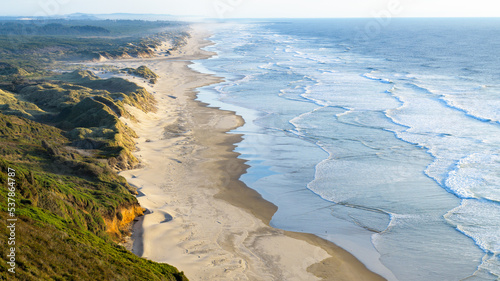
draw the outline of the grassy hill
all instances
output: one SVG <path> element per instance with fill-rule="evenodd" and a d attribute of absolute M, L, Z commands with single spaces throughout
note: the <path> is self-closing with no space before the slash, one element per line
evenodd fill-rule
<path fill-rule="evenodd" d="M 83 22 L 61 23 L 45 27 L 21 38 L 14 32 L 19 25 L 0 25 L 0 197 L 0 256 L 0 280 L 153 280 L 186 281 L 186 277 L 173 266 L 153 262 L 138 257 L 118 244 L 128 234 L 130 223 L 144 212 L 134 195 L 138 192 L 116 173 L 134 167 L 139 163 L 133 155 L 136 134 L 119 119 L 123 116 L 135 120 L 127 111 L 125 105 L 134 106 L 146 112 L 156 111 L 154 98 L 147 90 L 129 81 L 119 78 L 101 79 L 90 71 L 78 70 L 62 74 L 50 72 L 49 68 L 59 61 L 91 58 L 105 53 L 112 57 L 123 52 L 133 55 L 147 49 L 151 51 L 155 44 L 166 38 L 178 38 L 181 45 L 186 35 L 181 31 L 145 32 L 146 37 L 135 37 L 130 34 L 144 27 L 163 29 L 167 23 L 151 23 L 128 21 L 123 26 L 134 27 L 127 33 L 117 22 L 95 21 L 92 28 Z M 6 222 L 10 216 L 7 203 L 9 181 L 8 172 L 15 169 L 16 235 L 16 275 L 9 274 L 7 261 L 10 247 L 7 243 L 10 233 Z M 148 69 L 140 68 L 135 75 L 156 75 Z M 105 32 L 109 38 L 81 36 Z M 11 33 L 6 35 L 6 28 L 12 28 Z"/>
<path fill-rule="evenodd" d="M 114 242 L 113 239 L 117 240 L 127 231 L 125 226 L 142 212 L 131 187 L 105 164 L 91 157 L 82 156 L 69 146 L 70 142 L 59 129 L 45 125 L 20 117 L 0 114 L 0 181 L 2 198 L 7 198 L 7 173 L 9 168 L 16 170 L 16 216 L 18 220 L 16 224 L 17 267 L 15 278 L 6 270 L 8 231 L 6 226 L 7 212 L 6 200 L 0 200 L 0 235 L 2 260 L 0 277 L 7 280 L 188 280 L 175 268 L 165 264 L 159 264 L 139 258 Z"/>
<path fill-rule="evenodd" d="M 121 71 L 141 78 L 148 79 L 151 84 L 155 84 L 159 76 L 147 67 L 145 66 L 141 66 L 135 69 L 133 68 L 126 68 Z"/>
<path fill-rule="evenodd" d="M 135 149 L 135 133 L 118 119 L 123 116 L 134 119 L 125 109 L 125 105 L 134 106 L 146 112 L 155 111 L 156 102 L 151 94 L 141 87 L 132 82 L 120 78 L 100 79 L 93 73 L 89 71 L 75 71 L 55 76 L 39 81 L 17 85 L 13 91 L 0 90 L 0 112 L 23 117 L 53 125 L 64 130 L 72 145 L 77 148 L 92 150 L 96 157 L 106 159 L 109 165 L 115 170 L 132 169 L 138 162 L 131 152 Z"/>
<path fill-rule="evenodd" d="M 188 36 L 186 24 L 181 22 L 158 21 L 122 20 L 82 20 L 74 21 L 53 19 L 44 21 L 0 21 L 0 82 L 10 82 L 12 77 L 3 75 L 11 75 L 17 73 L 8 73 L 2 74 L 2 63 L 10 64 L 9 72 L 12 68 L 21 70 L 20 75 L 30 78 L 44 76 L 48 74 L 50 68 L 61 67 L 61 62 L 73 61 L 113 59 L 136 57 L 150 57 L 154 55 L 153 50 L 160 46 L 162 41 L 170 41 L 173 49 L 179 48 L 184 45 Z"/>

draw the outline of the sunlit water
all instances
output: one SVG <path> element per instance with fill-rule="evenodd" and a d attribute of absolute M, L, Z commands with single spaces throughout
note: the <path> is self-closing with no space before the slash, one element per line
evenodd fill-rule
<path fill-rule="evenodd" d="M 251 167 L 240 179 L 279 207 L 270 224 L 281 229 L 313 233 L 330 240 L 352 252 L 371 269 L 391 280 L 498 280 L 500 273 L 500 76 L 500 59 L 497 53 L 500 43 L 500 19 L 454 19 L 398 19 L 376 34 L 359 34 L 367 20 L 305 20 L 225 23 L 214 28 L 211 40 L 216 44 L 206 49 L 219 54 L 211 59 L 196 62 L 191 68 L 225 78 L 225 82 L 200 89 L 199 99 L 221 108 L 233 110 L 244 117 L 246 124 L 234 132 L 244 134 L 244 139 L 236 149 Z"/>

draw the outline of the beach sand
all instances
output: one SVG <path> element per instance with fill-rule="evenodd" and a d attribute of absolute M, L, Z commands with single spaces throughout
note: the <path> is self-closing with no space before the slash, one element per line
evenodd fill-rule
<path fill-rule="evenodd" d="M 370 271 L 349 253 L 327 241 L 310 234 L 288 232 L 270 227 L 269 222 L 277 207 L 262 199 L 260 195 L 238 180 L 247 167 L 244 160 L 237 158 L 238 154 L 232 151 L 242 136 L 226 132 L 242 125 L 243 119 L 232 112 L 211 108 L 195 100 L 197 87 L 217 83 L 219 78 L 195 72 L 188 67 L 190 60 L 207 58 L 213 54 L 199 49 L 211 42 L 205 40 L 207 33 L 195 27 L 187 46 L 173 56 L 106 62 L 121 67 L 136 67 L 145 65 L 161 76 L 153 88 L 140 78 L 121 75 L 149 89 L 158 101 L 158 112 L 146 114 L 135 108 L 128 108 L 138 121 L 122 120 L 138 134 L 136 156 L 141 162 L 141 169 L 122 171 L 121 175 L 138 188 L 140 204 L 149 211 L 134 226 L 129 248 L 138 255 L 151 260 L 168 263 L 182 270 L 190 280 L 357 280 L 385 280 Z"/>

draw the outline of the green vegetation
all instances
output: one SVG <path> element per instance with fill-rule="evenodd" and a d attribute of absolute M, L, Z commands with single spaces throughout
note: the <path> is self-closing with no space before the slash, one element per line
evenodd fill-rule
<path fill-rule="evenodd" d="M 9 75 L 18 75 L 25 76 L 29 75 L 29 73 L 23 69 L 19 67 L 15 67 L 7 63 L 1 63 L 0 61 L 0 75 L 4 76 Z"/>
<path fill-rule="evenodd" d="M 46 22 L 32 21 L 0 21 L 0 62 L 6 63 L 13 67 L 27 71 L 20 74 L 29 78 L 38 78 L 42 76 L 50 75 L 49 69 L 64 67 L 61 62 L 71 61 L 112 59 L 136 57 L 149 57 L 154 55 L 153 50 L 160 46 L 162 41 L 171 41 L 172 49 L 176 49 L 184 45 L 188 36 L 186 24 L 178 22 L 160 21 L 153 22 L 133 20 L 95 20 L 83 21 L 47 20 Z M 12 77 L 2 75 L 2 68 L 0 64 L 0 82 L 10 82 Z"/>
<path fill-rule="evenodd" d="M 28 24 L 16 22 L 5 22 L 0 24 L 0 34 L 7 35 L 23 35 L 27 34 L 48 35 L 97 35 L 110 34 L 110 31 L 102 27 L 86 25 L 80 26 L 70 26 L 64 25 L 60 23 L 52 23 L 44 25 L 40 25 L 32 23 Z"/>
<path fill-rule="evenodd" d="M 36 105 L 30 102 L 28 102 L 17 99 L 15 95 L 9 92 L 0 90 L 0 112 L 11 115 L 15 115 L 33 119 L 35 116 L 39 116 L 46 113 Z"/>
<path fill-rule="evenodd" d="M 74 71 L 74 72 L 52 77 L 53 79 L 80 85 L 90 88 L 96 91 L 105 91 L 112 100 L 119 104 L 127 104 L 138 108 L 146 112 L 155 111 L 155 101 L 152 95 L 143 88 L 132 82 L 120 78 L 100 79 L 90 71 Z"/>
<path fill-rule="evenodd" d="M 159 76 L 147 67 L 145 66 L 141 66 L 136 69 L 132 68 L 126 68 L 121 71 L 123 71 L 129 74 L 137 76 L 142 78 L 149 79 L 151 84 L 155 84 Z"/>
<path fill-rule="evenodd" d="M 143 212 L 135 197 L 137 191 L 115 172 L 132 168 L 139 163 L 133 155 L 136 134 L 121 121 L 120 117 L 134 118 L 126 109 L 131 106 L 147 112 L 156 110 L 154 97 L 145 89 L 132 82 L 120 78 L 100 79 L 92 71 L 79 69 L 60 74 L 49 69 L 64 68 L 68 60 L 95 60 L 153 55 L 153 51 L 163 40 L 170 40 L 175 48 L 182 46 L 187 36 L 184 24 L 165 22 L 117 21 L 69 21 L 53 20 L 45 23 L 14 21 L 0 23 L 0 186 L 0 196 L 6 199 L 8 183 L 7 172 L 9 168 L 16 170 L 16 255 L 17 267 L 15 276 L 7 272 L 8 237 L 9 233 L 6 223 L 8 216 L 6 200 L 0 200 L 0 250 L 2 255 L 0 280 L 159 280 L 186 281 L 184 274 L 170 265 L 152 262 L 136 256 L 118 244 L 128 232 L 128 225 Z M 144 66 L 130 70 L 132 74 L 153 81 L 158 76 Z"/>
<path fill-rule="evenodd" d="M 7 253 L 8 230 L 6 226 L 7 213 L 6 200 L 0 200 L 0 236 L 2 257 L 0 279 L 13 280 L 141 280 L 187 280 L 184 275 L 169 265 L 156 263 L 139 258 L 113 242 L 106 231 L 108 227 L 106 223 L 112 220 L 123 220 L 121 213 L 124 209 L 139 208 L 137 201 L 131 193 L 132 188 L 106 165 L 91 157 L 82 156 L 69 147 L 69 140 L 64 137 L 61 130 L 22 118 L 0 114 L 0 170 L 1 198 L 7 198 L 7 168 L 16 170 L 16 214 L 18 221 L 16 225 L 17 261 L 17 268 L 15 276 L 7 272 Z"/>
<path fill-rule="evenodd" d="M 129 169 L 134 167 L 138 162 L 131 152 L 135 149 L 135 143 L 133 139 L 137 136 L 131 129 L 124 125 L 119 118 L 123 116 L 134 119 L 126 110 L 125 105 L 136 107 L 146 112 L 155 111 L 156 102 L 151 94 L 143 88 L 132 82 L 120 78 L 100 79 L 90 71 L 76 71 L 55 76 L 39 81 L 24 84 L 16 85 L 12 92 L 5 90 L 0 90 L 0 112 L 25 117 L 30 119 L 55 125 L 64 130 L 75 147 L 90 150 L 100 158 L 107 159 L 110 166 L 117 170 Z"/>

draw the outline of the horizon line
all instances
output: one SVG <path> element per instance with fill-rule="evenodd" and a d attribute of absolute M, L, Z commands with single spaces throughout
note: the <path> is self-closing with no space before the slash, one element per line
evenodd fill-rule
<path fill-rule="evenodd" d="M 215 17 L 210 17 L 198 15 L 178 15 L 168 14 L 146 13 L 128 13 L 124 12 L 116 13 L 94 13 L 74 12 L 76 13 L 41 16 L 15 15 L 4 15 L 0 14 L 0 17 L 25 18 L 31 18 L 35 19 L 40 18 L 53 18 L 69 16 L 77 14 L 87 15 L 91 16 L 108 15 L 134 15 L 139 16 L 143 15 L 148 16 L 164 16 L 181 18 L 186 17 L 197 18 L 211 20 L 243 19 L 369 19 L 375 17 L 357 16 L 348 16 L 342 17 L 338 16 L 326 17 L 328 16 L 314 17 L 307 16 L 301 17 L 225 17 L 221 18 Z M 451 18 L 449 19 L 456 18 L 458 19 L 463 18 L 492 19 L 500 18 L 500 16 L 392 16 L 391 18 L 407 19 L 412 18 L 420 18 L 424 19 L 429 18 L 443 18 L 441 19 Z"/>

